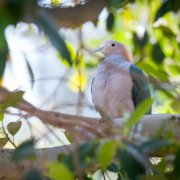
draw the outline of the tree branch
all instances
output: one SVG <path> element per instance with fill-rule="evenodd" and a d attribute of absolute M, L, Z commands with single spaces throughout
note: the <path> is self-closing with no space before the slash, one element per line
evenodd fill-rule
<path fill-rule="evenodd" d="M 16 108 L 25 112 L 28 113 L 28 116 L 34 116 L 40 119 L 44 123 L 49 124 L 56 127 L 62 128 L 69 132 L 69 134 L 76 138 L 76 141 L 79 142 L 97 137 L 103 138 L 104 137 L 108 137 L 112 135 L 116 134 L 116 129 L 119 134 L 119 131 L 123 126 L 123 122 L 124 122 L 123 118 L 119 118 L 111 121 L 113 123 L 100 123 L 98 118 L 85 117 L 76 115 L 72 115 L 56 112 L 50 111 L 46 111 L 39 109 L 35 107 L 31 104 L 24 100 L 17 104 L 15 108 Z M 180 115 L 166 114 L 153 114 L 151 115 L 145 115 L 141 120 L 136 128 L 134 128 L 134 134 L 139 134 L 145 137 L 150 137 L 161 128 L 164 134 L 171 128 L 175 138 L 178 140 L 180 139 L 179 129 L 180 127 Z M 9 91 L 1 87 L 0 88 L 0 102 L 4 101 Z"/>
<path fill-rule="evenodd" d="M 68 149 L 66 148 L 71 148 L 71 145 L 67 146 L 69 147 L 64 146 L 60 147 L 49 148 L 41 149 L 36 149 L 36 160 L 28 159 L 18 162 L 12 161 L 10 154 L 11 154 L 12 150 L 8 149 L 2 150 L 0 152 L 0 180 L 22 180 L 24 176 L 27 171 L 32 169 L 35 168 L 39 169 L 43 174 L 47 171 L 47 168 L 44 163 L 46 161 L 54 161 L 57 159 L 57 155 L 60 153 L 66 154 L 68 153 Z"/>
<path fill-rule="evenodd" d="M 121 118 L 113 120 L 112 124 L 99 123 L 99 119 L 95 118 L 85 117 L 74 115 L 65 114 L 56 112 L 40 110 L 24 100 L 20 102 L 14 107 L 27 113 L 28 113 L 28 116 L 34 116 L 38 118 L 43 122 L 57 127 L 63 128 L 69 132 L 74 138 L 75 136 L 75 141 L 79 143 L 83 141 L 86 141 L 95 137 L 108 137 L 117 133 L 118 135 L 123 125 L 124 120 Z M 0 169 L 1 167 L 0 179 L 7 179 L 5 180 L 17 179 L 17 180 L 22 178 L 24 173 L 31 168 L 39 168 L 42 172 L 46 172 L 46 168 L 44 165 L 44 161 L 52 161 L 56 159 L 58 153 L 67 153 L 71 150 L 73 150 L 73 144 L 70 145 L 60 147 L 41 149 L 36 149 L 37 158 L 35 161 L 25 160 L 21 162 L 17 163 L 13 163 L 11 159 L 9 154 L 10 150 L 5 149 L 0 152 Z M 136 135 L 140 136 L 143 138 L 148 138 L 157 133 L 159 129 L 163 129 L 161 136 L 163 136 L 171 128 L 174 136 L 177 140 L 180 140 L 180 136 L 179 132 L 180 128 L 180 115 L 164 114 L 154 114 L 152 115 L 147 115 L 142 118 L 137 127 L 133 131 L 133 136 L 136 137 Z M 4 101 L 9 92 L 9 91 L 1 87 L 0 88 L 0 102 Z M 161 155 L 162 152 L 159 154 L 156 152 L 151 152 L 151 155 Z M 138 127 L 141 126 L 141 128 Z"/>
<path fill-rule="evenodd" d="M 51 8 L 39 7 L 37 8 L 32 6 L 28 6 L 26 11 L 25 18 L 24 16 L 25 21 L 31 21 L 33 20 L 28 17 L 32 17 L 36 16 L 36 10 L 38 11 L 41 9 L 45 10 L 54 20 L 58 26 L 65 27 L 70 27 L 74 28 L 80 26 L 86 22 L 89 21 L 95 21 L 102 10 L 106 5 L 106 0 L 90 0 L 85 3 L 86 4 L 81 4 L 77 5 L 74 7 L 66 7 L 68 8 L 56 7 Z"/>

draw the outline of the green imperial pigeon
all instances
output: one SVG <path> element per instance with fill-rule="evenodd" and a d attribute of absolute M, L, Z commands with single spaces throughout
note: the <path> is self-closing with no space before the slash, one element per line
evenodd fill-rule
<path fill-rule="evenodd" d="M 113 40 L 109 40 L 104 43 L 96 50 L 102 53 L 105 57 L 99 65 L 95 76 L 93 80 L 91 89 L 92 95 L 92 99 L 96 109 L 101 115 L 104 118 L 115 119 L 123 116 L 124 112 L 133 112 L 136 106 L 140 103 L 145 99 L 150 97 L 150 93 L 147 82 L 147 79 L 143 72 L 136 66 L 133 63 L 131 54 L 126 47 L 122 44 L 118 42 Z M 151 110 L 147 113 L 151 114 Z"/>

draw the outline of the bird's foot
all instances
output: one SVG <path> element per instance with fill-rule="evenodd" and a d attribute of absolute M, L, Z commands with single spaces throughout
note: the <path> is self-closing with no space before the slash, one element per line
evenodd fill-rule
<path fill-rule="evenodd" d="M 110 118 L 106 117 L 101 117 L 99 120 L 99 124 L 103 124 L 110 125 L 112 124 L 112 120 Z"/>

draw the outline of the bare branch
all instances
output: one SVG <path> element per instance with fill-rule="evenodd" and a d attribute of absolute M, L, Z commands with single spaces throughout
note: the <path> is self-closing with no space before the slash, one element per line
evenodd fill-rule
<path fill-rule="evenodd" d="M 86 4 L 81 4 L 77 5 L 74 7 L 70 7 L 64 8 L 60 7 L 46 8 L 41 7 L 37 8 L 37 12 L 38 11 L 43 8 L 54 20 L 58 26 L 65 27 L 70 27 L 74 28 L 80 26 L 84 23 L 88 21 L 95 21 L 102 10 L 106 5 L 106 0 L 90 0 L 85 3 Z M 25 17 L 25 21 L 31 21 L 33 20 L 28 18 L 36 16 L 36 12 L 35 7 L 27 7 L 27 13 Z"/>

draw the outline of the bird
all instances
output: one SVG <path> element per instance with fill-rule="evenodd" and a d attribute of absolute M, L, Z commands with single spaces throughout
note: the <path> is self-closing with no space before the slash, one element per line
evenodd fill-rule
<path fill-rule="evenodd" d="M 134 65 L 132 55 L 128 49 L 125 45 L 117 41 L 113 40 L 108 40 L 103 43 L 100 47 L 95 50 L 95 52 L 101 52 L 104 56 L 103 60 L 100 63 L 97 68 L 97 70 L 92 82 L 91 87 L 92 100 L 94 104 L 95 108 L 100 114 L 102 118 L 109 119 L 114 119 L 118 118 L 123 117 L 124 113 L 127 112 L 132 113 L 135 109 L 142 101 L 151 97 L 150 92 L 149 86 L 147 81 L 147 77 L 141 69 Z M 151 114 L 151 108 L 147 113 L 147 114 Z"/>

